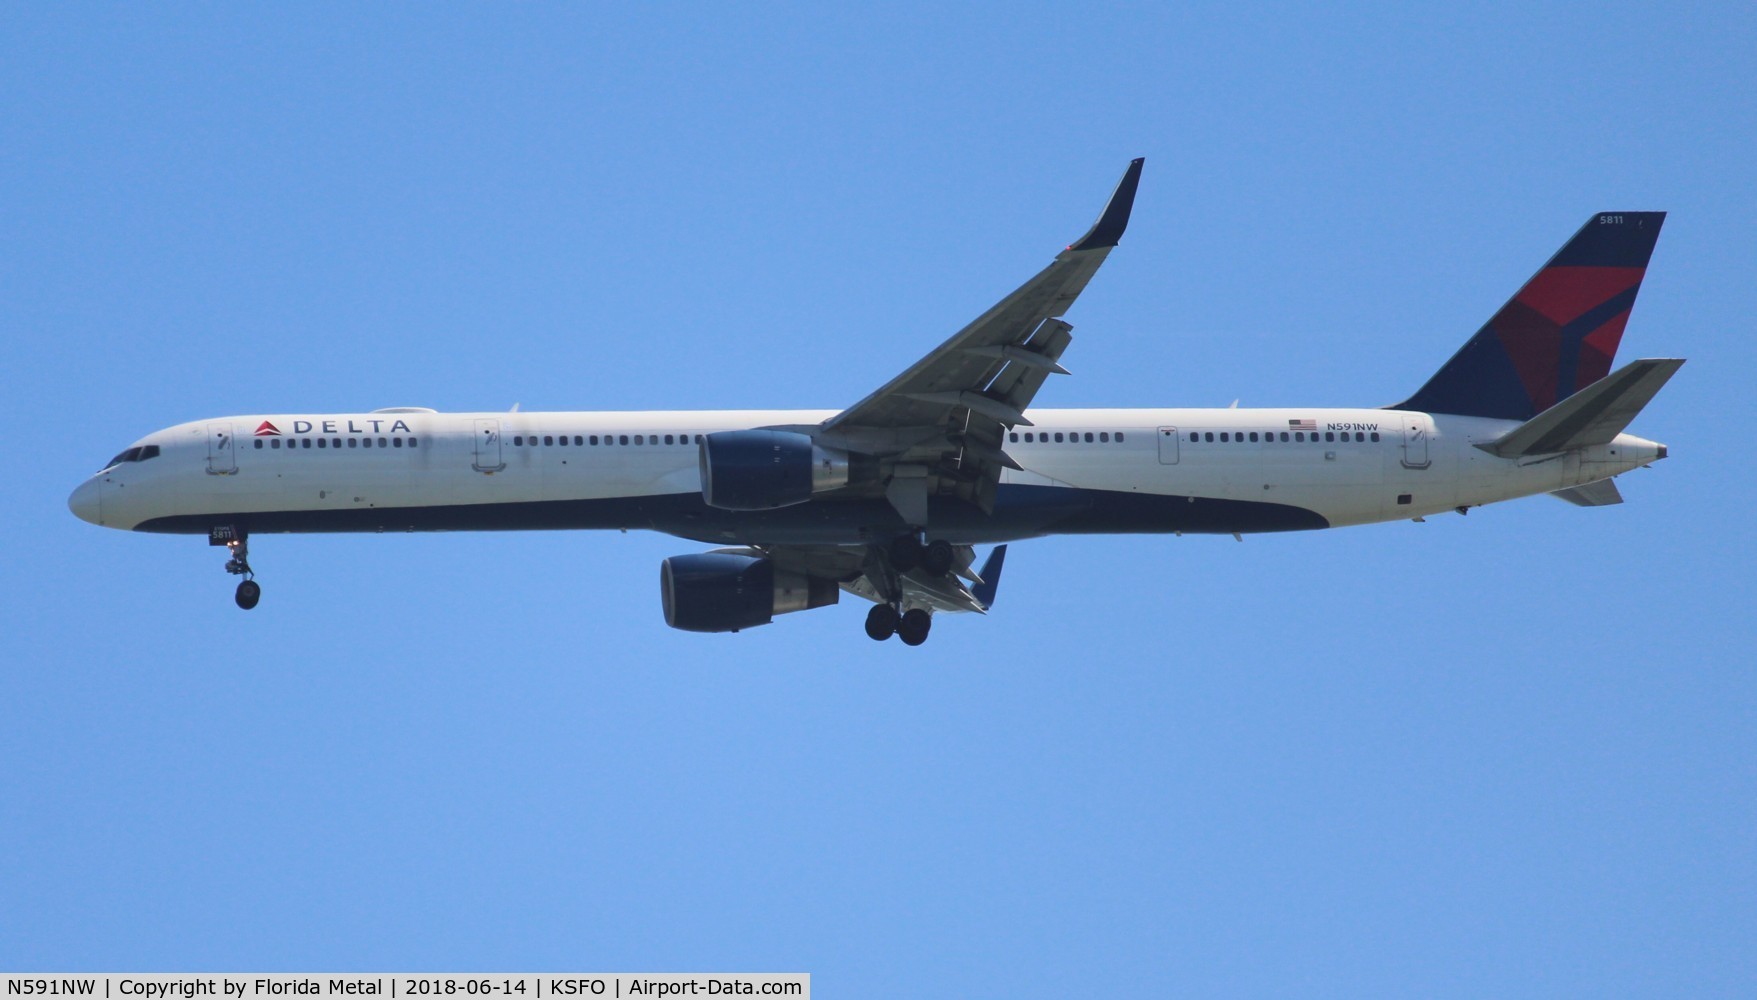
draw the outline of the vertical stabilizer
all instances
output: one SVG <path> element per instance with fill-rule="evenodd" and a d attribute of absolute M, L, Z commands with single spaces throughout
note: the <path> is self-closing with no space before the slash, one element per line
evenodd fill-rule
<path fill-rule="evenodd" d="M 1664 212 L 1609 212 L 1596 215 L 1409 400 L 1390 408 L 1525 421 L 1608 375 L 1663 221 Z"/>

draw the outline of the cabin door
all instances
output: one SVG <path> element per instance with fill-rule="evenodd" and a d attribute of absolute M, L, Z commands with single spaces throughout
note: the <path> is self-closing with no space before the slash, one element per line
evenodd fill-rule
<path fill-rule="evenodd" d="M 1176 427 L 1159 427 L 1158 432 L 1158 448 L 1159 462 L 1164 465 L 1177 464 L 1179 460 L 1179 435 Z"/>
<path fill-rule="evenodd" d="M 1404 435 L 1402 465 L 1409 469 L 1426 469 L 1432 464 L 1429 452 L 1429 432 L 1427 420 L 1407 414 L 1403 420 L 1403 431 Z"/>
<path fill-rule="evenodd" d="M 208 452 L 207 473 L 213 475 L 230 475 L 236 473 L 237 465 L 234 430 L 229 423 L 216 422 L 209 424 L 207 432 Z"/>

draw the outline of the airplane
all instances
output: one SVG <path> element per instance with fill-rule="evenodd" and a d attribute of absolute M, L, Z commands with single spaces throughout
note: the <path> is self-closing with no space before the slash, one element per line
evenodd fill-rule
<path fill-rule="evenodd" d="M 227 550 L 239 608 L 255 608 L 262 592 L 247 558 L 250 537 L 283 533 L 484 530 L 649 529 L 719 547 L 662 561 L 661 602 L 667 625 L 692 632 L 740 632 L 784 614 L 835 605 L 844 591 L 872 603 L 864 627 L 871 639 L 924 643 L 936 614 L 991 610 L 1009 542 L 1056 534 L 1234 534 L 1311 530 L 1397 521 L 1546 493 L 1583 507 L 1623 502 L 1613 477 L 1667 457 L 1667 447 L 1624 431 L 1684 361 L 1648 358 L 1610 369 L 1665 216 L 1662 212 L 1597 213 L 1411 397 L 1395 405 L 1369 408 L 1037 409 L 1031 405 L 1051 376 L 1062 376 L 1072 327 L 1062 318 L 1125 233 L 1145 160 L 1133 159 L 1094 225 L 1027 282 L 879 389 L 843 410 L 443 413 L 416 406 L 337 414 L 258 413 L 182 423 L 141 437 L 73 491 L 68 505 L 84 521 L 121 530 L 202 535 Z M 975 546 L 997 545 L 978 569 Z"/>

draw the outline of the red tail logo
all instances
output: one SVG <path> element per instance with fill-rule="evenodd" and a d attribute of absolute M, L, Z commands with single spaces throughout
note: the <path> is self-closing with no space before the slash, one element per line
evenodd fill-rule
<path fill-rule="evenodd" d="M 269 436 L 281 436 L 281 432 L 270 422 L 265 420 L 254 430 L 254 435 L 258 437 Z"/>

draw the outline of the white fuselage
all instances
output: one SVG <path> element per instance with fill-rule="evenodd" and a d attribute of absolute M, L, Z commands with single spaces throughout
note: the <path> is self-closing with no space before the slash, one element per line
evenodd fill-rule
<path fill-rule="evenodd" d="M 234 524 L 254 532 L 564 528 L 650 528 L 700 540 L 855 544 L 894 528 L 895 517 L 882 500 L 848 500 L 831 493 L 794 506 L 752 514 L 718 511 L 702 505 L 697 436 L 755 427 L 818 425 L 835 411 L 717 411 L 464 413 L 400 410 L 338 415 L 273 414 L 220 418 L 178 425 L 141 438 L 135 448 L 156 447 L 151 459 L 115 463 L 78 488 L 69 504 L 84 519 L 115 528 L 195 533 Z M 927 534 L 968 544 L 1063 532 L 1243 532 L 1343 526 L 1407 518 L 1569 488 L 1625 472 L 1663 455 L 1655 443 L 1623 433 L 1610 444 L 1561 454 L 1506 460 L 1476 446 L 1507 434 L 1517 422 L 1388 410 L 1386 409 L 1034 409 L 1003 445 L 1023 469 L 1006 471 L 992 515 L 961 501 L 938 502 Z"/>

